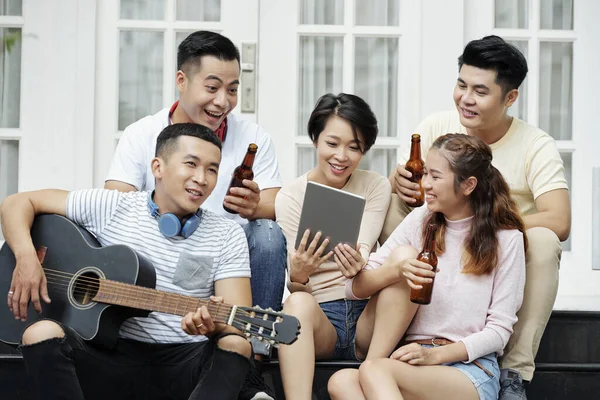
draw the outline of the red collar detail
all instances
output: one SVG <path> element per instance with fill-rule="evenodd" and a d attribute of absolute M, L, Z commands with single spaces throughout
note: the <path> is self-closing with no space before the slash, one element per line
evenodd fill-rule
<path fill-rule="evenodd" d="M 224 142 L 226 137 L 227 129 L 227 118 L 225 118 L 219 127 L 214 131 L 215 133 L 221 141 L 222 142 Z M 168 114 L 169 121 L 169 125 L 173 124 L 172 123 L 172 116 L 177 107 L 179 103 L 178 99 L 171 107 Z"/>

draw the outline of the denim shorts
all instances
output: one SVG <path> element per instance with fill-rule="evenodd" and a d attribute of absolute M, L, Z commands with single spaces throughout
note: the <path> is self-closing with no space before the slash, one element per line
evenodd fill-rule
<path fill-rule="evenodd" d="M 336 330 L 337 334 L 337 340 L 334 352 L 331 358 L 338 360 L 355 360 L 360 361 L 357 356 L 355 347 L 356 341 L 356 325 L 359 318 L 368 302 L 368 300 L 353 300 L 341 299 L 328 302 L 320 303 L 321 308 Z"/>
<path fill-rule="evenodd" d="M 468 377 L 474 385 L 479 395 L 480 400 L 497 400 L 498 398 L 500 387 L 499 379 L 500 375 L 500 370 L 496 353 L 491 353 L 481 357 L 476 360 L 486 369 L 494 375 L 493 377 L 489 376 L 486 372 L 473 363 L 458 362 L 446 363 L 441 365 L 449 366 L 458 369 Z M 434 347 L 431 345 L 420 344 L 421 346 L 429 348 Z"/>

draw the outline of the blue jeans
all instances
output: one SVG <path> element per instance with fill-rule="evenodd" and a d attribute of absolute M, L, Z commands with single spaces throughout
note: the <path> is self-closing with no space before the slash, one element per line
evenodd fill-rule
<path fill-rule="evenodd" d="M 285 281 L 285 274 L 287 263 L 286 241 L 281 229 L 276 222 L 268 219 L 260 219 L 248 222 L 243 228 L 248 241 L 251 273 L 251 285 L 253 305 L 257 305 L 263 308 L 271 308 L 278 311 L 282 309 L 282 300 Z"/>
<path fill-rule="evenodd" d="M 475 387 L 479 395 L 480 400 L 494 400 L 498 399 L 500 387 L 499 379 L 500 377 L 500 370 L 496 353 L 491 353 L 481 357 L 476 360 L 485 368 L 495 376 L 491 377 L 486 372 L 473 363 L 457 362 L 446 363 L 441 365 L 449 366 L 458 369 L 468 377 Z M 427 348 L 434 347 L 431 345 L 424 345 L 420 345 Z"/>
<path fill-rule="evenodd" d="M 353 300 L 341 299 L 332 301 L 320 303 L 321 308 L 336 330 L 337 334 L 337 339 L 334 351 L 331 359 L 338 360 L 351 360 L 360 361 L 356 353 L 356 326 L 359 318 L 367 304 L 369 300 Z"/>

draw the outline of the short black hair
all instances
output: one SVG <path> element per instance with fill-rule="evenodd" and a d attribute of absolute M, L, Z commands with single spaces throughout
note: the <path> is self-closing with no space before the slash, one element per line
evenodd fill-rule
<path fill-rule="evenodd" d="M 166 160 L 175 149 L 178 138 L 182 136 L 190 136 L 198 138 L 213 144 L 221 150 L 222 146 L 221 140 L 217 136 L 210 128 L 196 123 L 177 123 L 169 125 L 162 130 L 157 139 L 155 153 L 155 157 L 161 157 Z"/>
<path fill-rule="evenodd" d="M 201 58 L 204 56 L 212 56 L 222 61 L 231 61 L 236 60 L 240 65 L 240 52 L 230 39 L 220 34 L 209 31 L 197 31 L 192 33 L 183 40 L 178 47 L 177 58 L 177 69 L 182 71 L 188 75 L 192 67 L 196 67 L 200 65 Z"/>
<path fill-rule="evenodd" d="M 313 143 L 316 143 L 327 122 L 332 115 L 338 116 L 349 122 L 352 128 L 354 135 L 354 139 L 358 142 L 361 153 L 366 153 L 376 141 L 378 130 L 377 120 L 369 105 L 361 98 L 355 95 L 343 93 L 336 95 L 328 93 L 319 98 L 314 109 L 311 114 L 307 126 L 308 134 Z M 359 132 L 362 138 L 362 142 L 358 136 Z"/>
<path fill-rule="evenodd" d="M 511 90 L 519 88 L 528 73 L 528 69 L 527 62 L 523 54 L 514 46 L 508 43 L 500 37 L 495 35 L 490 35 L 477 40 L 470 41 L 466 46 L 462 54 L 458 59 L 459 72 L 464 64 L 486 70 L 494 70 L 497 74 L 496 83 L 501 86 L 505 95 Z"/>

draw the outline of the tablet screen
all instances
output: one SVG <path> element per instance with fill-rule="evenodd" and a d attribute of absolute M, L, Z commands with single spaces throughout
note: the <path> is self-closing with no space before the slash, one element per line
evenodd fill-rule
<path fill-rule="evenodd" d="M 295 248 L 297 249 L 306 229 L 310 229 L 309 245 L 317 232 L 322 231 L 322 241 L 328 236 L 330 240 L 323 254 L 329 252 L 339 243 L 347 243 L 356 249 L 365 202 L 364 197 L 314 182 L 308 181 L 306 190 L 296 239 Z"/>

